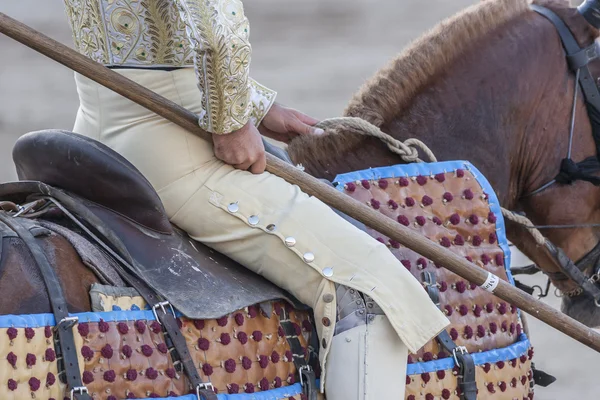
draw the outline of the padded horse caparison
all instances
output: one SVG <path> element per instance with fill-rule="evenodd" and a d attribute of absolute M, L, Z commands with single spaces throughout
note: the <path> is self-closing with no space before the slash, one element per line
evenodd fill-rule
<path fill-rule="evenodd" d="M 150 184 L 134 166 L 111 149 L 92 139 L 71 132 L 59 130 L 47 130 L 25 134 L 15 144 L 13 155 L 19 179 L 39 182 L 21 182 L 0 185 L 0 195 L 13 195 L 19 192 L 23 195 L 58 195 L 57 187 L 72 195 L 115 233 L 131 257 L 136 270 L 132 272 L 166 299 L 185 316 L 195 319 L 217 318 L 249 305 L 277 299 L 286 299 L 300 309 L 307 309 L 288 293 L 233 261 L 200 243 L 194 242 L 180 230 L 173 227 L 167 217 L 159 197 Z"/>

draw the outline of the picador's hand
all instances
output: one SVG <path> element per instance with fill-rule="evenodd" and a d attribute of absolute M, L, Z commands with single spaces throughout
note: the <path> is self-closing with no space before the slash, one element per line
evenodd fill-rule
<path fill-rule="evenodd" d="M 227 134 L 212 134 L 215 156 L 219 159 L 235 168 L 243 170 L 248 170 L 255 174 L 259 174 L 265 171 L 266 165 L 266 158 L 264 146 L 259 132 L 255 126 L 249 121 L 245 126 L 238 130 Z"/>
<path fill-rule="evenodd" d="M 275 103 L 266 115 L 258 128 L 261 134 L 270 138 L 286 143 L 288 143 L 297 136 L 302 135 L 319 135 L 324 133 L 323 129 L 316 128 L 312 125 L 316 125 L 319 121 L 296 110 L 279 105 Z"/>

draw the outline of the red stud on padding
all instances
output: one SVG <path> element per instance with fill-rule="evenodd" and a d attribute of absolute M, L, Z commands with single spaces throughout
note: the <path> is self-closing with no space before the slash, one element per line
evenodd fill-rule
<path fill-rule="evenodd" d="M 141 351 L 144 356 L 149 357 L 153 354 L 153 350 L 151 346 L 145 344 L 141 346 Z"/>
<path fill-rule="evenodd" d="M 373 198 L 370 200 L 370 204 L 373 209 L 378 210 L 380 207 L 380 202 L 377 200 Z"/>
<path fill-rule="evenodd" d="M 124 345 L 122 348 L 122 352 L 123 354 L 126 358 L 130 358 L 131 357 L 133 352 L 132 348 L 128 345 Z M 92 354 L 93 356 L 93 353 Z"/>
<path fill-rule="evenodd" d="M 446 178 L 445 179 L 445 174 L 443 173 L 439 173 L 435 175 L 435 179 L 439 182 L 442 183 L 444 182 Z"/>
<path fill-rule="evenodd" d="M 35 330 L 31 328 L 25 328 L 25 336 L 28 342 L 35 336 Z"/>
<path fill-rule="evenodd" d="M 104 380 L 111 383 L 115 381 L 116 377 L 116 374 L 114 370 L 109 370 L 104 372 L 103 377 Z"/>
<path fill-rule="evenodd" d="M 420 186 L 424 186 L 427 182 L 427 178 L 424 176 L 420 175 L 416 177 L 416 181 Z"/>
<path fill-rule="evenodd" d="M 82 380 L 84 384 L 88 384 L 93 382 L 94 380 L 94 378 L 92 372 L 88 371 L 84 371 L 82 375 Z"/>
<path fill-rule="evenodd" d="M 403 178 L 399 178 L 398 184 L 402 187 L 407 187 L 409 184 L 409 180 L 407 178 L 401 177 Z"/>
<path fill-rule="evenodd" d="M 356 185 L 352 182 L 350 182 L 346 184 L 345 183 L 344 188 L 349 192 L 354 192 L 356 189 Z"/>
<path fill-rule="evenodd" d="M 443 195 L 443 201 L 447 202 L 451 202 L 453 199 L 453 195 L 449 192 L 445 192 Z"/>
<path fill-rule="evenodd" d="M 459 234 L 457 234 L 454 239 L 454 244 L 458 246 L 463 246 L 465 242 L 463 237 Z"/>
<path fill-rule="evenodd" d="M 444 247 L 449 248 L 451 246 L 451 242 L 449 238 L 445 237 L 441 237 L 443 238 L 440 240 L 440 244 Z"/>
<path fill-rule="evenodd" d="M 485 336 L 486 332 L 485 328 L 481 325 L 478 325 L 477 328 L 477 335 L 479 338 L 483 338 Z"/>
<path fill-rule="evenodd" d="M 403 215 L 399 215 L 397 218 L 397 221 L 401 224 L 405 226 L 408 226 L 410 223 L 407 217 Z"/>
<path fill-rule="evenodd" d="M 424 195 L 422 198 L 421 203 L 425 206 L 429 206 L 433 204 L 433 200 L 430 196 Z"/>
<path fill-rule="evenodd" d="M 125 376 L 128 381 L 135 381 L 137 378 L 138 374 L 136 370 L 134 369 L 129 369 L 126 373 L 126 375 Z"/>
<path fill-rule="evenodd" d="M 37 358 L 34 354 L 28 353 L 26 356 L 26 364 L 28 368 L 29 368 L 33 367 L 36 363 L 37 362 Z"/>
<path fill-rule="evenodd" d="M 459 214 L 455 213 L 449 217 L 449 222 L 453 225 L 458 225 L 460 222 L 460 218 Z"/>
<path fill-rule="evenodd" d="M 224 345 L 229 345 L 227 344 L 231 343 L 231 338 L 229 334 L 224 332 L 225 333 L 221 333 L 220 338 L 220 343 Z"/>
<path fill-rule="evenodd" d="M 193 320 L 193 325 L 194 325 L 196 329 L 201 330 L 203 329 L 205 325 L 205 321 L 203 320 Z M 159 333 L 157 332 L 156 332 L 154 333 Z"/>
<path fill-rule="evenodd" d="M 105 333 L 110 329 L 110 325 L 102 319 L 100 319 L 100 321 L 98 323 L 98 328 L 100 332 Z"/>
<path fill-rule="evenodd" d="M 10 365 L 14 368 L 16 369 L 17 355 L 12 352 L 10 352 L 7 356 L 7 360 Z"/>
<path fill-rule="evenodd" d="M 54 385 L 56 381 L 56 377 L 55 376 L 52 372 L 48 372 L 46 378 L 46 387 L 49 387 Z"/>
<path fill-rule="evenodd" d="M 210 343 L 206 338 L 199 338 L 197 342 L 198 346 L 199 349 L 205 351 L 209 349 Z M 239 334 L 238 335 L 239 337 Z"/>
<path fill-rule="evenodd" d="M 378 182 L 378 186 L 382 189 L 384 190 L 387 189 L 388 185 L 388 181 L 385 179 L 380 179 Z"/>
<path fill-rule="evenodd" d="M 498 327 L 496 323 L 494 322 L 492 322 L 489 324 L 490 328 L 490 332 L 493 334 L 495 334 L 497 331 Z"/>
<path fill-rule="evenodd" d="M 394 200 L 390 199 L 387 204 L 392 210 L 396 210 L 399 206 Z"/>
<path fill-rule="evenodd" d="M 464 337 L 467 339 L 471 339 L 473 336 L 473 330 L 470 326 L 466 325 L 464 331 Z"/>
<path fill-rule="evenodd" d="M 38 390 L 39 389 L 41 384 L 40 380 L 34 377 L 31 377 L 28 382 L 29 384 L 30 390 L 34 392 Z"/>
<path fill-rule="evenodd" d="M 8 328 L 6 333 L 11 341 L 15 339 L 17 337 L 18 333 L 17 329 L 12 327 L 11 327 L 9 328 Z"/>
<path fill-rule="evenodd" d="M 44 360 L 48 362 L 52 362 L 56 360 L 56 354 L 54 350 L 50 348 L 49 348 L 45 350 Z"/>
<path fill-rule="evenodd" d="M 252 364 L 251 360 L 247 357 L 245 355 L 242 359 L 242 366 L 245 370 L 249 370 L 251 368 Z"/>
<path fill-rule="evenodd" d="M 472 200 L 474 197 L 474 195 L 471 189 L 465 189 L 463 192 L 463 198 L 467 200 Z"/>
<path fill-rule="evenodd" d="M 212 366 L 208 363 L 204 363 L 202 366 L 202 370 L 205 375 L 208 376 L 212 375 L 213 371 L 213 370 Z M 151 377 L 150 379 L 152 379 Z"/>
<path fill-rule="evenodd" d="M 369 188 L 370 190 L 370 182 L 367 180 L 361 180 L 361 184 L 364 188 L 368 190 Z"/>

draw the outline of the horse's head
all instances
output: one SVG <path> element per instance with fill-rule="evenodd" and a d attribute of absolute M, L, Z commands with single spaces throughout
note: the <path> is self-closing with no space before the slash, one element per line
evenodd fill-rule
<path fill-rule="evenodd" d="M 346 115 L 365 119 L 398 139 L 419 138 L 431 148 L 439 160 L 465 159 L 470 161 L 488 177 L 504 207 L 523 211 L 537 225 L 559 225 L 600 223 L 600 188 L 588 182 L 576 181 L 570 184 L 553 184 L 541 191 L 535 191 L 554 179 L 569 151 L 571 116 L 575 114 L 570 157 L 577 162 L 598 155 L 582 91 L 578 92 L 574 108 L 575 74 L 570 70 L 557 29 L 548 19 L 533 11 L 527 0 L 497 0 L 482 2 L 443 22 L 420 38 L 363 85 L 348 105 Z M 400 163 L 400 159 L 376 139 L 340 131 L 322 137 L 298 139 L 290 145 L 289 151 L 294 163 L 302 163 L 308 173 L 330 179 L 341 172 Z M 598 34 L 597 29 L 587 22 L 597 0 L 591 0 L 579 11 L 564 2 L 543 0 L 534 2 L 554 11 L 567 26 L 580 47 L 592 46 Z M 568 229 L 557 228 L 543 230 L 544 234 L 573 260 L 579 260 L 595 248 L 600 239 L 600 229 L 586 226 Z M 564 292 L 573 292 L 580 286 L 557 274 L 557 264 L 538 248 L 527 231 L 514 224 L 508 227 L 509 238 L 551 276 L 556 286 Z M 591 301 L 580 301 L 581 308 L 574 307 L 573 299 L 582 300 L 585 295 L 567 299 L 566 312 L 591 325 L 600 325 L 600 311 L 594 316 L 596 308 Z M 596 60 L 589 65 L 595 78 L 600 68 Z"/>

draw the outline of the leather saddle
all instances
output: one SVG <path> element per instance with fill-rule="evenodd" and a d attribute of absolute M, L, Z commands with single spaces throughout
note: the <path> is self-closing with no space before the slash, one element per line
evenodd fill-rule
<path fill-rule="evenodd" d="M 307 308 L 288 293 L 227 257 L 192 239 L 169 221 L 159 196 L 148 181 L 131 163 L 108 147 L 88 137 L 62 130 L 44 130 L 23 135 L 15 144 L 13 155 L 19 181 L 0 185 L 0 198 L 12 197 L 22 201 L 26 198 L 46 196 L 71 204 L 80 204 L 115 235 L 132 262 L 134 271 L 130 271 L 164 297 L 180 312 L 187 317 L 195 319 L 217 318 L 249 305 L 277 299 L 285 299 L 301 310 Z"/>

